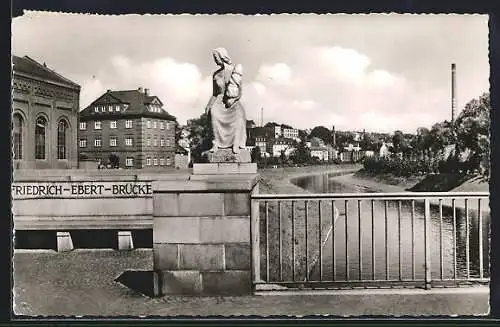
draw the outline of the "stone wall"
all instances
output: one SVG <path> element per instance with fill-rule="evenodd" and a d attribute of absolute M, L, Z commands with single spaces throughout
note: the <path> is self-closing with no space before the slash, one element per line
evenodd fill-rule
<path fill-rule="evenodd" d="M 157 289 L 163 294 L 232 295 L 251 294 L 251 284 L 250 193 L 256 190 L 257 174 L 236 175 L 192 175 L 188 180 L 180 182 L 162 181 L 153 182 L 153 236 L 154 268 L 158 278 Z"/>

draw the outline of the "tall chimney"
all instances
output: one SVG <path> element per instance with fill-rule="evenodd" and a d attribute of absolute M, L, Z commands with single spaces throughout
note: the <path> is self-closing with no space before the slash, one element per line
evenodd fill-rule
<path fill-rule="evenodd" d="M 263 124 L 263 110 L 264 110 L 262 106 L 261 111 L 261 127 L 265 126 Z"/>
<path fill-rule="evenodd" d="M 333 124 L 332 129 L 332 144 L 334 148 L 336 145 L 336 138 L 335 127 Z"/>
<path fill-rule="evenodd" d="M 451 86 L 451 121 L 452 125 L 454 123 L 456 107 L 456 67 L 455 63 L 452 63 L 451 68 L 451 79 L 452 77 Z"/>

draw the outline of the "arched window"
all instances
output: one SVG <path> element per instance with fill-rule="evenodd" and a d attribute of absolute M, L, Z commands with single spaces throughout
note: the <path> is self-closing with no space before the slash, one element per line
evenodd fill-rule
<path fill-rule="evenodd" d="M 66 121 L 64 120 L 60 120 L 58 124 L 57 137 L 57 159 L 67 159 L 67 149 L 66 145 L 67 135 L 68 125 Z"/>
<path fill-rule="evenodd" d="M 22 117 L 18 114 L 14 114 L 13 119 L 13 130 L 14 128 L 13 135 L 14 157 L 15 160 L 18 160 L 23 159 L 23 128 L 24 122 Z"/>
<path fill-rule="evenodd" d="M 36 121 L 35 132 L 35 159 L 46 159 L 46 138 L 47 120 L 43 117 L 38 117 Z"/>

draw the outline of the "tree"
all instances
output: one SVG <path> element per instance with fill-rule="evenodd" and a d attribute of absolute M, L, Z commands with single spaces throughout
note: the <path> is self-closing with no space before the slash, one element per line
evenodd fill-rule
<path fill-rule="evenodd" d="M 446 146 L 454 143 L 453 131 L 450 123 L 446 121 L 434 124 L 431 129 L 429 135 L 430 139 L 428 141 L 430 144 L 430 148 L 433 154 L 436 154 L 443 150 Z"/>
<path fill-rule="evenodd" d="M 252 162 L 258 162 L 260 161 L 262 156 L 260 147 L 256 146 L 252 149 L 251 154 L 251 158 Z"/>
<path fill-rule="evenodd" d="M 485 93 L 477 99 L 474 99 L 467 103 L 455 122 L 455 128 L 457 140 L 457 149 L 460 151 L 470 150 L 469 160 L 471 165 L 470 169 L 476 169 L 480 168 L 481 161 L 487 166 L 482 168 L 489 168 L 489 156 L 490 140 L 489 136 L 490 118 L 489 114 L 491 109 L 491 106 L 489 93 Z"/>
<path fill-rule="evenodd" d="M 299 142 L 296 149 L 291 157 L 292 162 L 296 164 L 303 164 L 307 163 L 311 159 L 310 155 L 310 151 L 307 147 L 304 140 L 300 141 L 302 142 Z"/>
<path fill-rule="evenodd" d="M 405 139 L 403 134 L 402 131 L 396 130 L 398 131 L 395 131 L 393 136 L 392 139 L 393 147 L 395 152 L 401 152 L 402 150 L 405 146 Z"/>
<path fill-rule="evenodd" d="M 368 133 L 364 133 L 360 142 L 360 147 L 364 150 L 370 150 L 374 151 L 378 149 L 377 144 L 377 142 L 374 136 Z"/>
<path fill-rule="evenodd" d="M 208 150 L 212 147 L 213 132 L 211 126 L 211 119 L 210 112 L 204 113 L 197 119 L 193 119 L 190 126 L 189 139 L 192 146 L 192 154 L 193 162 L 204 162 L 203 153 Z"/>
<path fill-rule="evenodd" d="M 322 139 L 325 143 L 326 144 L 332 144 L 333 140 L 332 133 L 332 131 L 323 126 L 317 126 L 312 129 L 312 130 L 309 136 L 312 138 L 312 137 L 316 137 Z"/>

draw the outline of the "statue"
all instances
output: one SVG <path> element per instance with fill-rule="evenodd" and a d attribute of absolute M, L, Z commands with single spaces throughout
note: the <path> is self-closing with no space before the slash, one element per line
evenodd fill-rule
<path fill-rule="evenodd" d="M 216 153 L 223 149 L 231 150 L 233 159 L 227 158 L 221 161 L 242 161 L 233 158 L 237 155 L 245 148 L 246 142 L 246 117 L 244 109 L 240 101 L 242 93 L 242 69 L 241 65 L 233 65 L 232 61 L 227 52 L 224 48 L 217 48 L 213 53 L 213 57 L 215 62 L 220 68 L 213 73 L 213 93 L 206 107 L 206 113 L 210 113 L 213 135 L 213 145 L 209 152 L 214 157 Z M 210 161 L 218 161 L 216 158 Z"/>

